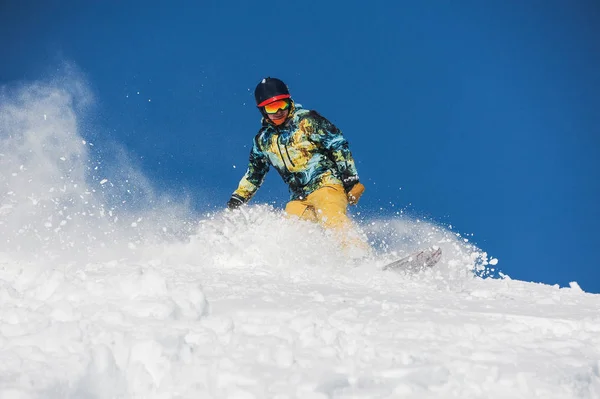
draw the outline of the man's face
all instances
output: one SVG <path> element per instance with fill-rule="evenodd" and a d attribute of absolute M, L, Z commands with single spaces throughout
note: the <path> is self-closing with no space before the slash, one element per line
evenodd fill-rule
<path fill-rule="evenodd" d="M 274 114 L 268 114 L 269 119 L 273 121 L 276 125 L 279 125 L 283 123 L 286 119 L 289 113 L 289 109 L 284 109 L 286 110 L 280 110 L 278 111 Z"/>
<path fill-rule="evenodd" d="M 289 114 L 290 108 L 290 102 L 286 100 L 280 100 L 274 102 L 270 104 L 265 105 L 264 109 L 267 115 L 272 122 L 276 125 L 280 125 L 284 123 Z"/>

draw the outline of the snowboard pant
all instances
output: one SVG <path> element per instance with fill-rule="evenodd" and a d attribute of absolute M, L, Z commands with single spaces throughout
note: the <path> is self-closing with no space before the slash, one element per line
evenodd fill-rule
<path fill-rule="evenodd" d="M 353 230 L 352 223 L 346 213 L 348 204 L 347 195 L 342 185 L 328 185 L 320 188 L 311 193 L 304 200 L 291 200 L 286 206 L 285 210 L 287 214 L 296 216 L 302 219 L 319 223 L 325 227 L 331 229 L 337 233 L 344 247 L 352 246 L 369 251 L 370 247 L 368 243 L 359 238 Z"/>
<path fill-rule="evenodd" d="M 297 216 L 302 219 L 320 223 L 326 227 L 331 228 L 346 228 L 351 223 L 346 214 L 348 203 L 345 191 L 341 185 L 331 185 L 319 188 L 310 194 L 303 200 L 292 200 L 287 204 L 285 209 L 286 213 Z"/>

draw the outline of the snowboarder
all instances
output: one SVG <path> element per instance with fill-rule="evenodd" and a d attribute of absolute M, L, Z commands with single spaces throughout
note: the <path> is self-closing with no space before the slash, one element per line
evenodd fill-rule
<path fill-rule="evenodd" d="M 324 226 L 344 234 L 343 241 L 348 244 L 347 232 L 350 228 L 351 222 L 347 215 L 347 205 L 356 205 L 365 189 L 359 178 L 353 158 L 347 141 L 337 127 L 314 110 L 303 109 L 299 104 L 295 104 L 285 83 L 277 78 L 266 77 L 255 88 L 255 100 L 262 117 L 262 126 L 254 139 L 249 159 L 248 169 L 227 204 L 229 209 L 234 209 L 246 203 L 251 199 L 263 182 L 265 176 L 271 165 L 275 168 L 289 187 L 291 197 L 285 208 L 286 213 L 307 220 L 318 222 Z M 361 245 L 368 246 L 364 241 Z"/>

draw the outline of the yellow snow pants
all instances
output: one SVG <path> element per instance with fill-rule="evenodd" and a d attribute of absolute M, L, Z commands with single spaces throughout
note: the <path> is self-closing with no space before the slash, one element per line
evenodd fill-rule
<path fill-rule="evenodd" d="M 302 200 L 294 200 L 287 203 L 285 210 L 287 214 L 297 216 L 302 219 L 320 223 L 326 227 L 331 228 L 344 228 L 348 226 L 350 221 L 346 214 L 348 203 L 345 191 L 341 185 L 330 185 L 319 188 Z"/>
<path fill-rule="evenodd" d="M 348 204 L 347 195 L 342 185 L 328 185 L 320 188 L 311 193 L 304 200 L 295 200 L 288 202 L 285 209 L 286 213 L 290 215 L 296 216 L 302 219 L 319 223 L 325 227 L 331 229 L 338 234 L 342 244 L 345 248 L 350 245 L 366 250 L 370 249 L 369 244 L 352 234 L 352 225 L 350 220 L 346 213 Z"/>

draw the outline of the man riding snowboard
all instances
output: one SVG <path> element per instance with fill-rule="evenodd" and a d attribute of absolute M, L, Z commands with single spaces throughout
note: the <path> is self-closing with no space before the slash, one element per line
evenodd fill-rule
<path fill-rule="evenodd" d="M 355 205 L 365 190 L 364 185 L 360 183 L 355 164 L 347 142 L 340 130 L 329 121 L 315 111 L 304 109 L 294 103 L 285 83 L 278 79 L 267 77 L 258 84 L 255 90 L 256 103 L 262 115 L 262 127 L 254 138 L 249 160 L 248 169 L 227 204 L 229 209 L 235 209 L 249 201 L 261 185 L 271 165 L 276 169 L 289 187 L 291 198 L 285 209 L 286 213 L 307 220 L 316 221 L 340 234 L 343 244 L 351 243 L 367 249 L 368 244 L 359 240 L 347 238 L 352 225 L 346 214 L 348 204 Z"/>

